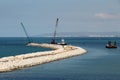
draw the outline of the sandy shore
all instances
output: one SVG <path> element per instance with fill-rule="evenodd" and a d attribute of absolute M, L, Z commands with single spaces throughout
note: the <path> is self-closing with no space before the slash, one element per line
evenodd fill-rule
<path fill-rule="evenodd" d="M 41 44 L 35 43 L 32 43 L 28 44 L 28 46 L 32 46 L 41 47 L 54 49 L 52 51 L 36 52 L 32 53 L 24 54 L 13 56 L 6 57 L 0 58 L 0 72 L 6 72 L 14 70 L 23 68 L 32 66 L 40 64 L 42 64 L 58 60 L 74 56 L 80 55 L 86 53 L 87 51 L 79 47 L 68 45 L 64 46 L 64 47 L 60 45 L 48 44 Z"/>

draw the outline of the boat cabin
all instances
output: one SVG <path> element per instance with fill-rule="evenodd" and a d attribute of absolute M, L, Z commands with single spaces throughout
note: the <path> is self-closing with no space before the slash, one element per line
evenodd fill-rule
<path fill-rule="evenodd" d="M 67 42 L 66 44 L 64 39 L 61 39 L 61 43 L 57 43 L 60 45 L 67 45 Z"/>
<path fill-rule="evenodd" d="M 116 41 L 112 42 L 113 41 L 108 41 L 107 46 L 106 44 L 106 48 L 117 48 Z"/>

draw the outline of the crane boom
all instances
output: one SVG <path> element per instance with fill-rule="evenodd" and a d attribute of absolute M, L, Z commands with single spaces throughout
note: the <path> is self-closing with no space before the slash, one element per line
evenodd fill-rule
<path fill-rule="evenodd" d="M 55 40 L 57 28 L 58 26 L 58 21 L 59 19 L 57 17 L 55 28 L 54 36 L 54 40 Z"/>
<path fill-rule="evenodd" d="M 57 17 L 55 28 L 53 39 L 52 38 L 51 44 L 56 44 L 55 40 L 56 36 L 57 29 L 58 25 L 58 21 L 59 19 Z"/>
<path fill-rule="evenodd" d="M 31 41 L 25 28 L 22 22 L 20 23 L 23 29 L 28 40 L 28 43 L 32 42 Z"/>

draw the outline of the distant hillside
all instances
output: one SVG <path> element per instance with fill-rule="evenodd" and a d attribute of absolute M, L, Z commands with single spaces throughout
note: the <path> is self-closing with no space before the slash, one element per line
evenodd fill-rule
<path fill-rule="evenodd" d="M 120 32 L 63 32 L 61 33 L 57 33 L 57 37 L 120 37 Z M 53 37 L 53 33 L 45 33 L 47 34 L 43 34 L 35 36 L 36 37 Z"/>

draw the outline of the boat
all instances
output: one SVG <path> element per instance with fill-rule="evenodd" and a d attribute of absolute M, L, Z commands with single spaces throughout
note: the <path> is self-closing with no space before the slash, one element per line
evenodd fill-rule
<path fill-rule="evenodd" d="M 67 45 L 67 42 L 66 44 L 64 39 L 61 39 L 61 43 L 57 43 L 60 45 Z"/>
<path fill-rule="evenodd" d="M 113 41 L 108 41 L 107 45 L 106 43 L 106 48 L 117 48 L 116 41 L 112 42 Z"/>

